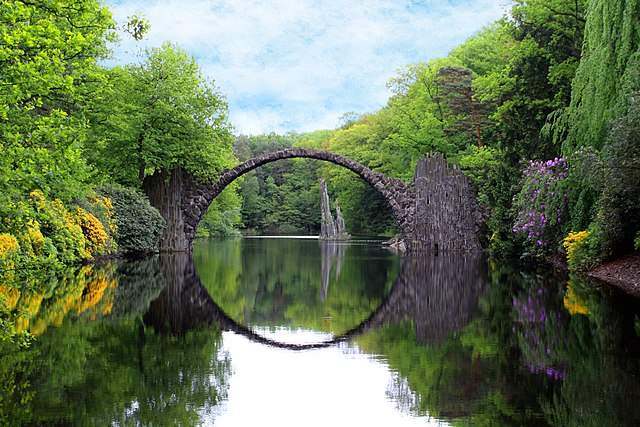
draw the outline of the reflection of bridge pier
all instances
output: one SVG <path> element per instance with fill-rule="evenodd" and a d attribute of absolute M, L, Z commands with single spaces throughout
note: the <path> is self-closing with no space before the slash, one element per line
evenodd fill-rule
<path fill-rule="evenodd" d="M 386 321 L 398 321 L 403 317 L 414 321 L 418 340 L 423 343 L 443 341 L 449 334 L 460 330 L 470 321 L 475 309 L 480 295 L 486 284 L 486 274 L 483 267 L 482 257 L 478 254 L 464 254 L 442 253 L 437 256 L 410 257 L 404 260 L 407 265 L 403 265 L 397 285 L 399 286 L 397 299 L 400 306 Z"/>
<path fill-rule="evenodd" d="M 144 318 L 145 324 L 151 325 L 160 331 L 179 335 L 192 328 L 205 325 L 215 324 L 223 330 L 230 330 L 242 335 L 253 341 L 276 347 L 298 350 L 326 347 L 349 340 L 372 329 L 404 321 L 413 321 L 418 340 L 423 343 L 440 342 L 452 333 L 460 330 L 471 320 L 486 282 L 482 258 L 479 254 L 441 254 L 437 256 L 407 257 L 403 260 L 400 273 L 390 293 L 378 307 L 360 324 L 330 340 L 313 344 L 287 344 L 274 341 L 261 336 L 228 316 L 211 298 L 198 277 L 191 257 L 187 252 L 161 255 L 160 267 L 167 281 L 167 286 L 156 300 L 152 302 Z"/>
<path fill-rule="evenodd" d="M 190 330 L 201 326 L 210 324 L 216 320 L 213 315 L 212 301 L 197 276 L 191 255 L 184 253 L 160 254 L 160 269 L 167 284 L 157 299 L 153 301 L 143 319 L 145 324 L 153 326 L 158 332 L 176 335 L 181 335 Z"/>

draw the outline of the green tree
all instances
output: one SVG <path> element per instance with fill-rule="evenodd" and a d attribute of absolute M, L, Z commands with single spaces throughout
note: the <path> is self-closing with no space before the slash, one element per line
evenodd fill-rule
<path fill-rule="evenodd" d="M 0 146 L 3 153 L 0 159 L 0 204 L 5 205 L 11 199 L 19 199 L 36 188 L 49 195 L 68 201 L 82 193 L 89 178 L 89 171 L 80 153 L 86 134 L 86 112 L 94 106 L 102 91 L 105 81 L 105 72 L 96 62 L 107 54 L 107 42 L 115 39 L 112 31 L 114 24 L 108 9 L 95 0 L 45 0 L 36 2 L 17 0 L 0 4 L 0 132 Z"/>
<path fill-rule="evenodd" d="M 86 154 L 103 173 L 122 184 L 140 186 L 145 177 L 161 171 L 168 172 L 180 167 L 200 179 L 213 176 L 234 159 L 231 150 L 232 141 L 228 119 L 226 102 L 213 83 L 203 77 L 195 60 L 184 51 L 171 44 L 165 44 L 160 48 L 149 50 L 142 64 L 112 69 L 109 74 L 112 90 L 106 94 L 101 107 L 92 117 L 91 143 Z"/>

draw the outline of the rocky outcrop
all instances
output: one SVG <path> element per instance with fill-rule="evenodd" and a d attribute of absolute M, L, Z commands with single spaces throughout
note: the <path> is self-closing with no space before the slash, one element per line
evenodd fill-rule
<path fill-rule="evenodd" d="M 321 209 L 321 230 L 319 238 L 322 240 L 348 240 L 351 236 L 347 233 L 344 220 L 339 207 L 336 203 L 336 219 L 334 220 L 330 207 L 330 202 L 326 182 L 321 177 L 320 181 Z"/>

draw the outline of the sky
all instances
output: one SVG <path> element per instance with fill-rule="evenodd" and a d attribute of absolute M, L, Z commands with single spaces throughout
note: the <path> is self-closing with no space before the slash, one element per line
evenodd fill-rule
<path fill-rule="evenodd" d="M 359 114 L 374 111 L 384 106 L 390 95 L 385 83 L 407 65 L 447 55 L 450 50 L 470 36 L 503 15 L 510 4 L 510 0 L 179 0 L 107 0 L 117 22 L 122 23 L 133 14 L 143 15 L 151 22 L 151 30 L 141 43 L 123 34 L 119 44 L 113 47 L 112 65 L 139 62 L 143 48 L 160 46 L 167 41 L 175 43 L 195 57 L 206 77 L 213 80 L 229 103 L 230 119 L 237 134 L 300 132 L 338 127 L 344 113 L 353 112 Z"/>
<path fill-rule="evenodd" d="M 231 362 L 232 374 L 228 380 L 228 396 L 209 413 L 201 412 L 199 421 L 203 424 L 223 427 L 268 426 L 293 427 L 357 426 L 378 427 L 412 427 L 447 426 L 451 424 L 423 413 L 420 417 L 410 413 L 407 401 L 398 401 L 393 395 L 393 390 L 399 387 L 407 391 L 407 399 L 415 398 L 405 380 L 392 370 L 382 358 L 365 354 L 355 346 L 348 345 L 305 351 L 295 351 L 280 349 L 249 341 L 246 337 L 229 332 L 223 332 L 222 350 L 218 357 L 226 354 Z M 282 328 L 254 328 L 258 334 L 281 342 L 298 343 L 318 342 L 332 337 L 317 332 Z"/>

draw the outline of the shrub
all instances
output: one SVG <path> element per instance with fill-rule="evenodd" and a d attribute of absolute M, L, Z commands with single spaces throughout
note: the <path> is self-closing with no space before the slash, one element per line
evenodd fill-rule
<path fill-rule="evenodd" d="M 13 281 L 19 247 L 17 239 L 9 233 L 0 233 L 0 295 L 3 294 L 2 289 L 4 284 Z M 0 301 L 0 306 L 2 305 L 2 301 Z"/>
<path fill-rule="evenodd" d="M 116 238 L 119 250 L 125 253 L 145 253 L 157 251 L 158 243 L 165 226 L 165 222 L 158 210 L 151 206 L 147 198 L 137 190 L 120 186 L 106 186 L 98 190 L 101 195 L 109 198 L 113 206 L 115 222 L 117 231 Z"/>
<path fill-rule="evenodd" d="M 606 257 L 617 256 L 633 250 L 635 236 L 640 230 L 640 93 L 634 97 L 627 115 L 619 119 L 612 127 L 604 152 L 605 167 L 602 193 L 596 221 L 602 232 L 602 245 L 603 253 Z"/>
<path fill-rule="evenodd" d="M 10 261 L 6 258 L 0 261 L 1 278 L 7 283 L 19 284 L 22 289 L 38 283 L 38 272 L 50 272 L 65 266 L 89 260 L 96 256 L 111 253 L 115 250 L 115 244 L 107 229 L 99 218 L 81 207 L 68 208 L 58 199 L 49 199 L 41 190 L 34 190 L 23 200 L 9 201 L 0 207 L 0 252 L 5 252 L 10 245 L 13 249 Z"/>
<path fill-rule="evenodd" d="M 82 229 L 75 217 L 63 204 L 59 199 L 48 200 L 41 191 L 37 190 L 31 192 L 29 197 L 30 203 L 34 210 L 35 218 L 27 222 L 33 226 L 27 232 L 35 256 L 55 257 L 64 264 L 71 264 L 91 258 L 91 254 L 86 247 L 86 240 Z M 37 249 L 40 244 L 40 233 L 44 238 L 42 245 L 42 253 L 38 253 Z"/>
<path fill-rule="evenodd" d="M 117 246 L 115 242 L 115 237 L 117 233 L 117 226 L 115 221 L 113 205 L 110 198 L 91 192 L 84 198 L 77 201 L 78 206 L 96 217 L 102 225 L 107 235 L 107 240 L 106 244 L 109 248 L 110 251 L 115 251 Z"/>
<path fill-rule="evenodd" d="M 571 232 L 563 239 L 563 246 L 567 254 L 567 260 L 570 271 L 585 271 L 597 265 L 600 260 L 600 254 L 599 233 L 594 229 L 577 232 Z"/>
<path fill-rule="evenodd" d="M 568 165 L 564 158 L 556 158 L 548 161 L 531 161 L 524 172 L 521 189 L 514 199 L 513 209 L 517 212 L 516 221 L 513 227 L 514 233 L 523 235 L 532 253 L 536 255 L 542 255 L 551 248 L 555 249 L 556 242 L 560 240 L 562 226 L 567 210 L 567 201 L 566 180 L 568 173 Z"/>
<path fill-rule="evenodd" d="M 91 256 L 103 255 L 109 252 L 109 237 L 102 223 L 92 214 L 82 208 L 78 207 L 75 212 L 75 218 L 77 223 L 79 224 L 86 239 L 86 247 Z"/>
<path fill-rule="evenodd" d="M 0 260 L 5 260 L 9 258 L 18 251 L 19 248 L 18 243 L 16 238 L 10 234 L 6 233 L 0 233 Z"/>

